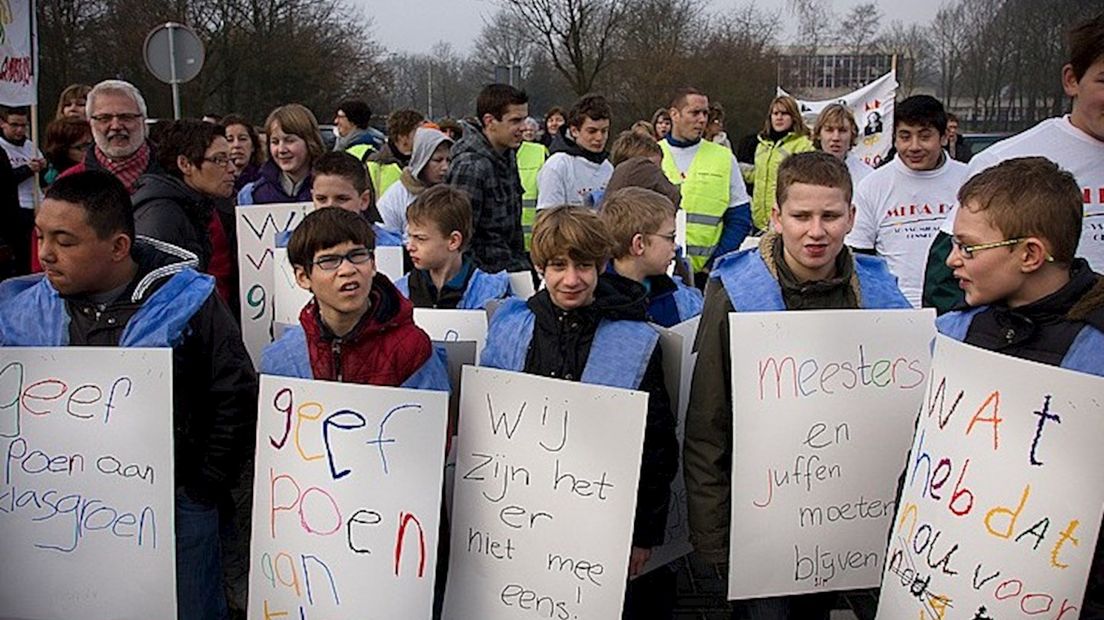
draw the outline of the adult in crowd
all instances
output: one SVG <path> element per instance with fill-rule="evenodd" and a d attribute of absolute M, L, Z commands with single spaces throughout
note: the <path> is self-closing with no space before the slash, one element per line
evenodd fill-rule
<path fill-rule="evenodd" d="M 522 224 L 525 250 L 529 251 L 533 224 L 535 220 L 539 191 L 538 175 L 549 157 L 549 149 L 541 142 L 522 141 L 516 154 L 516 158 L 519 175 L 523 190 L 522 199 Z M 556 145 L 562 144 L 562 140 L 558 139 L 552 142 Z"/>
<path fill-rule="evenodd" d="M 234 289 L 236 266 L 233 262 L 228 237 L 220 219 L 215 215 L 215 201 L 233 196 L 234 166 L 229 155 L 229 145 L 221 126 L 192 119 L 173 121 L 166 130 L 158 147 L 158 157 L 163 173 L 145 175 L 139 179 L 136 192 L 132 196 L 136 233 L 174 245 L 197 255 L 196 269 L 215 276 L 219 295 L 229 303 Z"/>
<path fill-rule="evenodd" d="M 463 134 L 463 129 L 459 121 L 453 118 L 445 117 L 438 122 L 438 126 L 441 131 L 450 137 L 454 142 L 459 141 Z"/>
<path fill-rule="evenodd" d="M 665 139 L 669 134 L 672 128 L 672 117 L 668 109 L 661 108 L 656 110 L 651 119 L 651 124 L 654 129 L 654 136 L 657 141 Z"/>
<path fill-rule="evenodd" d="M 69 118 L 87 120 L 87 111 L 86 109 L 87 99 L 92 87 L 84 84 L 72 84 L 64 89 L 60 94 L 54 119 Z"/>
<path fill-rule="evenodd" d="M 43 176 L 43 182 L 47 185 L 52 184 L 63 172 L 79 163 L 83 160 L 85 152 L 93 143 L 90 124 L 86 120 L 72 117 L 64 117 L 55 120 L 48 124 L 43 148 L 43 152 L 47 163 L 47 168 Z"/>
<path fill-rule="evenodd" d="M 334 121 L 337 137 L 334 148 L 335 152 L 345 150 L 362 161 L 381 146 L 370 130 L 372 112 L 367 103 L 361 100 L 352 99 L 341 102 L 336 110 Z"/>
<path fill-rule="evenodd" d="M 176 617 L 181 620 L 225 620 L 228 616 L 226 598 L 222 589 L 217 504 L 239 477 L 245 457 L 253 452 L 258 382 L 234 319 L 214 291 L 214 278 L 194 271 L 194 257 L 177 247 L 136 238 L 129 193 L 117 177 L 99 169 L 64 176 L 49 188 L 35 220 L 41 235 L 40 255 L 47 274 L 5 288 L 0 304 L 0 346 L 172 347 L 173 356 L 172 399 L 173 441 L 175 504 Z"/>
<path fill-rule="evenodd" d="M 731 150 L 702 139 L 708 117 L 709 99 L 704 93 L 694 88 L 682 88 L 675 93 L 669 108 L 672 125 L 670 134 L 658 143 L 663 151 L 662 168 L 669 180 L 680 188 L 681 206 L 687 213 L 686 247 L 696 285 L 703 288 L 709 271 L 715 258 L 739 248 L 751 228 L 750 200 L 746 193 L 736 160 Z"/>
<path fill-rule="evenodd" d="M 372 185 L 379 197 L 401 177 L 403 169 L 409 165 L 412 156 L 415 131 L 425 122 L 425 118 L 420 112 L 410 109 L 401 109 L 390 113 L 387 122 L 387 143 L 376 152 L 367 157 L 367 165 Z"/>
<path fill-rule="evenodd" d="M 800 113 L 799 107 L 795 99 L 787 95 L 777 96 L 771 103 L 768 115 L 760 132 L 754 158 L 754 169 L 750 172 L 754 186 L 754 192 L 752 196 L 752 217 L 755 228 L 761 231 L 767 230 L 775 194 L 778 168 L 785 159 L 793 154 L 815 150 L 808 129 Z"/>
<path fill-rule="evenodd" d="M 527 117 L 524 122 L 522 136 L 524 143 L 536 142 L 538 139 L 538 134 L 540 126 L 537 120 L 532 117 Z"/>
<path fill-rule="evenodd" d="M 967 173 L 968 178 L 1007 159 L 1029 156 L 1044 156 L 1072 173 L 1083 190 L 1085 219 L 1078 251 L 1098 273 L 1104 271 L 1104 236 L 1101 232 L 1101 222 L 1104 218 L 1104 193 L 1097 189 L 1104 187 L 1104 61 L 1104 12 L 1073 26 L 1068 35 L 1069 57 L 1061 72 L 1062 86 L 1072 102 L 1070 114 L 1044 120 L 1031 129 L 993 145 L 971 159 Z M 934 307 L 941 313 L 960 305 L 963 299 L 962 291 L 945 262 L 951 250 L 951 239 L 954 217 L 952 212 L 944 221 L 928 252 L 923 295 L 924 305 Z"/>
<path fill-rule="evenodd" d="M 706 140 L 719 144 L 732 151 L 732 146 L 725 129 L 725 114 L 723 106 L 719 102 L 711 101 L 710 104 L 706 128 L 704 136 Z"/>
<path fill-rule="evenodd" d="M 550 147 L 553 141 L 560 133 L 566 121 L 566 113 L 564 109 L 558 106 L 554 106 L 545 113 L 544 128 L 540 141 L 546 148 Z"/>
<path fill-rule="evenodd" d="M 969 163 L 973 156 L 972 149 L 965 141 L 963 136 L 959 131 L 959 119 L 954 113 L 948 113 L 948 118 L 946 142 L 945 148 L 952 159 L 965 163 Z"/>
<path fill-rule="evenodd" d="M 470 251 L 477 267 L 489 273 L 501 271 L 527 271 L 531 267 L 525 251 L 521 223 L 521 198 L 523 193 L 514 152 L 522 142 L 521 133 L 524 119 L 528 116 L 528 97 L 524 92 L 512 86 L 501 84 L 485 86 L 477 98 L 476 107 L 479 125 L 468 125 L 464 136 L 454 147 L 447 182 L 467 192 L 471 201 L 474 229 Z"/>
<path fill-rule="evenodd" d="M 31 252 L 31 240 L 34 223 L 34 210 L 36 206 L 36 193 L 39 173 L 46 169 L 47 163 L 37 146 L 28 138 L 29 112 L 26 108 L 5 108 L 0 108 L 0 144 L 10 163 L 12 171 L 11 179 L 16 187 L 19 208 L 12 219 L 5 224 L 5 228 L 12 228 L 13 250 L 17 259 L 17 268 L 21 274 L 29 270 Z"/>
<path fill-rule="evenodd" d="M 310 110 L 299 104 L 288 104 L 272 110 L 265 122 L 265 133 L 268 138 L 269 150 L 269 161 L 262 165 L 259 179 L 242 187 L 238 194 L 238 205 L 263 204 L 311 201 L 312 175 L 311 171 L 313 163 L 325 151 L 316 118 Z"/>
<path fill-rule="evenodd" d="M 234 165 L 235 183 L 235 194 L 247 184 L 260 179 L 260 170 L 265 161 L 265 150 L 255 129 L 243 116 L 236 114 L 230 114 L 223 117 L 221 125 L 229 145 L 229 156 Z"/>
<path fill-rule="evenodd" d="M 592 206 L 591 196 L 592 192 L 603 192 L 613 171 L 606 149 L 611 121 L 612 111 L 606 99 L 600 95 L 587 95 L 578 100 L 572 107 L 567 116 L 567 130 L 563 135 L 563 140 L 553 144 L 550 156 L 541 168 L 537 178 L 538 184 L 537 209 L 563 205 Z"/>
<path fill-rule="evenodd" d="M 411 203 L 426 189 L 443 182 L 446 178 L 451 158 L 451 149 L 454 143 L 447 135 L 440 131 L 426 127 L 419 127 L 415 133 L 412 154 L 409 165 L 403 169 L 399 182 L 391 185 L 378 200 L 378 208 L 384 227 L 403 236 L 406 232 L 406 212 Z"/>
<path fill-rule="evenodd" d="M 815 122 L 813 132 L 813 142 L 816 149 L 830 154 L 847 164 L 854 187 L 875 169 L 853 154 L 852 150 L 858 139 L 857 125 L 851 112 L 844 104 L 834 103 L 825 107 L 818 116 Z"/>

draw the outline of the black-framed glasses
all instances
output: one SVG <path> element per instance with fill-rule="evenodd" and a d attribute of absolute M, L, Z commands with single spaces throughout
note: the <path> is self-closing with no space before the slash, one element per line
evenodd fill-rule
<path fill-rule="evenodd" d="M 105 113 L 103 114 L 97 114 L 90 117 L 91 120 L 99 123 L 110 123 L 115 120 L 117 120 L 123 123 L 131 123 L 143 118 L 143 115 L 138 113 L 129 113 L 109 114 Z"/>
<path fill-rule="evenodd" d="M 1027 240 L 1028 238 L 1019 237 L 1001 241 L 978 244 L 968 245 L 962 243 L 957 239 L 952 237 L 952 244 L 964 258 L 969 259 L 973 258 L 975 253 L 986 250 L 995 248 L 1012 246 Z M 1048 254 L 1045 260 L 1048 262 L 1054 262 L 1054 258 Z"/>
<path fill-rule="evenodd" d="M 344 260 L 354 265 L 365 264 L 374 258 L 374 251 L 366 248 L 359 248 L 351 251 L 343 255 L 324 255 L 314 260 L 313 264 L 324 271 L 332 271 L 338 269 Z"/>

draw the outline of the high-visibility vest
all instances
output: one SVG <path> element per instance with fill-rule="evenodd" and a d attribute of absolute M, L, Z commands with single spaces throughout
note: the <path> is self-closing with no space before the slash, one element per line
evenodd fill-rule
<path fill-rule="evenodd" d="M 346 152 L 352 155 L 362 162 L 370 155 L 376 151 L 370 144 L 357 144 L 346 149 L 345 152 Z"/>
<path fill-rule="evenodd" d="M 700 272 L 714 251 L 722 233 L 723 217 L 729 206 L 732 169 L 732 152 L 721 145 L 703 140 L 685 175 L 678 170 L 670 146 L 666 140 L 661 140 L 659 144 L 663 153 L 662 168 L 668 179 L 681 190 L 681 205 L 687 215 L 686 241 L 687 245 L 686 252 L 690 259 L 693 272 Z"/>
<path fill-rule="evenodd" d="M 751 204 L 753 224 L 759 231 L 768 229 L 771 210 L 775 202 L 778 170 L 782 162 L 791 155 L 815 150 L 812 141 L 806 136 L 792 131 L 776 142 L 767 139 L 760 136 L 755 155 L 755 163 L 753 175 L 754 191 Z"/>
<path fill-rule="evenodd" d="M 547 149 L 542 144 L 534 142 L 522 142 L 516 156 L 518 170 L 521 183 L 523 188 L 521 220 L 524 238 L 524 246 L 527 252 L 530 248 L 532 228 L 536 215 L 536 206 L 538 195 L 537 176 L 548 156 Z"/>
<path fill-rule="evenodd" d="M 396 163 L 391 163 L 382 165 L 378 162 L 370 161 L 366 164 L 377 198 L 383 195 L 389 187 L 400 179 L 402 174 L 402 168 Z"/>

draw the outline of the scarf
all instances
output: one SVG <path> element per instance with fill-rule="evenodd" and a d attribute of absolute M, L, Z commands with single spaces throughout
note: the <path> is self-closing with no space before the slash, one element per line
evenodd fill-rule
<path fill-rule="evenodd" d="M 136 152 L 122 160 L 113 160 L 103 153 L 99 147 L 94 147 L 94 152 L 97 162 L 106 170 L 118 178 L 124 185 L 130 194 L 134 194 L 136 181 L 145 172 L 149 165 L 151 154 L 151 150 L 148 142 L 144 142 Z"/>

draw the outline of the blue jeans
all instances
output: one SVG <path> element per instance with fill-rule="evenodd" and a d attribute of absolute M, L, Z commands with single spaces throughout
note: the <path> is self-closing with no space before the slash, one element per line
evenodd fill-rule
<path fill-rule="evenodd" d="M 177 489 L 175 501 L 177 616 L 178 620 L 228 620 L 229 614 L 226 599 L 223 589 L 219 541 L 219 517 L 217 507 L 193 501 L 181 489 Z"/>

